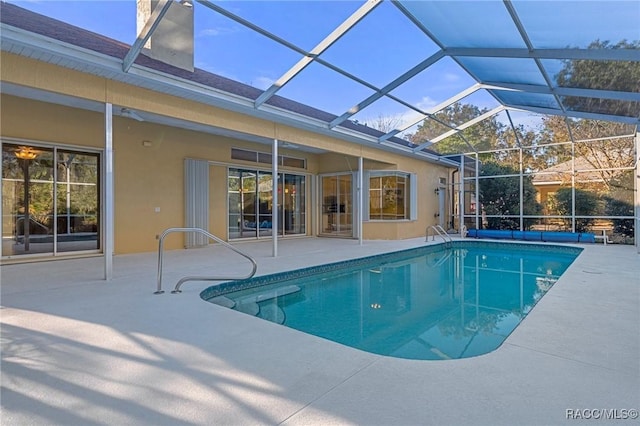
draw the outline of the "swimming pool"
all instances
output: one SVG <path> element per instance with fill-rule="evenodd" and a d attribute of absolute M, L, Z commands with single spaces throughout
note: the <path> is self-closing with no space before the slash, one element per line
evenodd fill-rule
<path fill-rule="evenodd" d="M 581 252 L 581 248 L 563 246 L 465 241 L 457 241 L 446 245 L 434 245 L 239 281 L 212 286 L 201 292 L 202 299 L 254 316 L 372 353 L 402 358 L 429 360 L 467 358 L 496 350 Z"/>

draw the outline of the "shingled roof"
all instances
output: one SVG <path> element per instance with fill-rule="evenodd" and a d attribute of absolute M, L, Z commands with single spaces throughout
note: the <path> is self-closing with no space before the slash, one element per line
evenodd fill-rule
<path fill-rule="evenodd" d="M 578 182 L 602 182 L 606 179 L 612 178 L 620 173 L 619 167 L 628 165 L 611 164 L 607 165 L 605 158 L 597 159 L 597 152 L 592 154 L 576 157 L 573 162 L 571 160 L 560 163 L 538 172 L 533 175 L 532 181 L 534 185 L 549 185 L 566 183 L 570 183 L 574 168 L 576 171 L 576 178 Z M 633 158 L 630 154 L 628 158 Z M 604 155 L 599 156 L 604 158 Z"/>

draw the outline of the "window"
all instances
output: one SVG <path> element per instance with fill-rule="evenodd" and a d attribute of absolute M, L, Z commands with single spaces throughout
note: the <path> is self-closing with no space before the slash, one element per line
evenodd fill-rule
<path fill-rule="evenodd" d="M 231 148 L 231 158 L 233 159 L 246 161 L 267 164 L 272 164 L 272 153 L 252 151 L 236 148 Z M 295 168 L 306 169 L 306 159 L 287 156 L 279 156 L 278 165 Z"/>
<path fill-rule="evenodd" d="M 412 182 L 413 180 L 411 174 L 400 172 L 371 172 L 369 176 L 369 220 L 407 220 L 414 217 L 414 212 L 412 211 L 411 200 L 415 200 Z"/>

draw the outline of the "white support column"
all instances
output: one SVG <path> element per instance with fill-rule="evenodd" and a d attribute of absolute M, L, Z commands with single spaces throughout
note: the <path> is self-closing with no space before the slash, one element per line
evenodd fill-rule
<path fill-rule="evenodd" d="M 104 219 L 102 224 L 103 234 L 104 272 L 105 280 L 111 280 L 113 276 L 114 235 L 114 187 L 113 164 L 113 131 L 112 127 L 113 121 L 113 116 L 112 111 L 113 107 L 111 103 L 105 103 L 105 138 L 104 161 Z"/>
<path fill-rule="evenodd" d="M 459 197 L 458 201 L 459 227 L 459 232 L 462 233 L 464 222 L 465 186 L 464 188 L 465 183 L 464 179 L 465 171 L 465 155 L 462 153 L 461 157 L 459 179 Z M 476 200 L 476 208 L 478 208 L 478 200 Z"/>
<path fill-rule="evenodd" d="M 576 232 L 576 206 L 575 199 L 576 195 L 575 186 L 576 182 L 575 159 L 575 144 L 576 143 L 572 142 L 571 147 L 571 188 L 572 194 L 571 201 L 572 199 L 571 210 L 571 216 L 572 214 L 571 221 L 572 227 L 571 232 Z"/>
<path fill-rule="evenodd" d="M 635 218 L 636 216 L 634 232 L 636 248 L 638 253 L 640 254 L 640 132 L 637 132 L 635 139 L 635 169 L 636 177 L 634 181 L 634 190 Z"/>
<path fill-rule="evenodd" d="M 3 185 L 2 184 L 3 169 L 2 165 L 3 161 L 0 160 L 0 227 L 3 227 L 4 219 L 2 205 L 3 204 L 2 200 L 4 196 L 4 194 L 2 190 Z M 1 259 L 3 255 L 1 239 L 0 240 L 0 257 Z M 0 156 L 2 152 L 2 144 L 0 140 Z M 0 269 L 0 283 L 1 281 L 1 271 Z"/>
<path fill-rule="evenodd" d="M 479 156 L 476 152 L 475 157 L 475 216 L 475 226 L 476 230 L 480 229 L 480 190 L 479 186 L 480 186 L 479 182 L 480 168 Z M 461 226 L 461 237 L 464 237 Z"/>
<path fill-rule="evenodd" d="M 310 209 L 311 215 L 311 222 L 307 224 L 309 224 L 310 228 L 310 235 L 315 236 L 319 235 L 320 227 L 319 223 L 320 219 L 319 206 L 321 206 L 319 199 L 319 180 L 316 175 L 309 175 L 310 183 L 305 196 L 309 195 L 309 200 L 311 200 L 311 205 L 314 207 Z"/>
<path fill-rule="evenodd" d="M 364 157 L 360 156 L 358 166 L 358 185 L 357 189 L 358 193 L 358 225 L 359 245 L 363 245 L 363 209 L 364 205 L 363 200 L 363 187 L 364 183 L 363 162 L 363 158 Z"/>
<path fill-rule="evenodd" d="M 279 201 L 278 196 L 278 139 L 274 139 L 272 147 L 272 199 L 273 197 L 272 206 L 272 246 L 272 256 L 277 258 L 278 252 L 278 205 Z"/>
<path fill-rule="evenodd" d="M 522 148 L 519 148 L 519 206 L 520 210 L 519 225 L 519 230 L 524 231 L 524 188 L 523 162 L 523 152 Z"/>

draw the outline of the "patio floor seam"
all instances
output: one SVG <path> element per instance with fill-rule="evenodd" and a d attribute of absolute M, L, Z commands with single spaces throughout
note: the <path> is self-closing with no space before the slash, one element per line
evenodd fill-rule
<path fill-rule="evenodd" d="M 604 366 L 600 364 L 596 364 L 564 356 L 537 349 L 531 347 L 509 342 L 508 340 L 504 342 L 503 346 L 507 345 L 534 352 L 540 354 L 556 358 L 590 367 L 596 367 L 605 370 L 620 373 L 638 373 L 628 368 L 619 369 L 621 368 L 612 368 Z"/>

